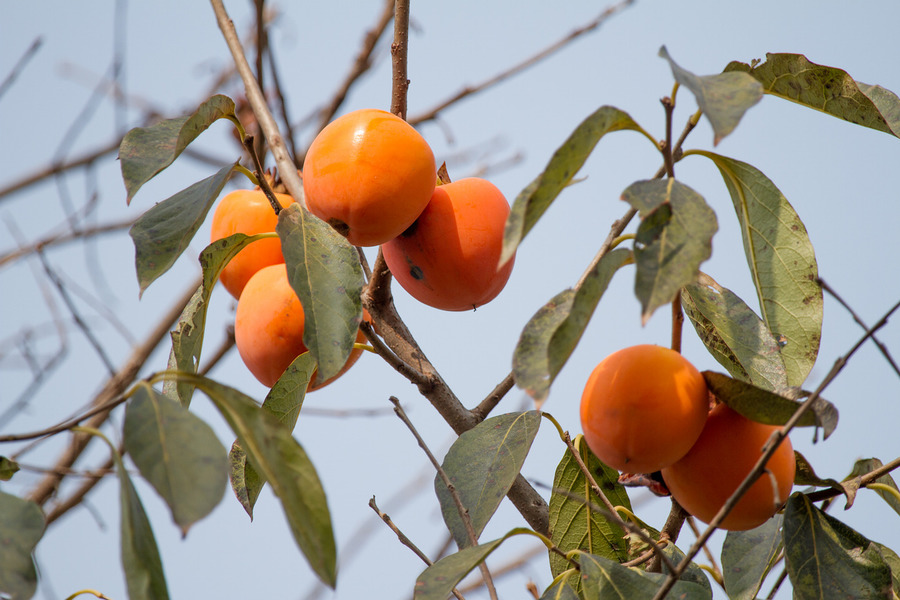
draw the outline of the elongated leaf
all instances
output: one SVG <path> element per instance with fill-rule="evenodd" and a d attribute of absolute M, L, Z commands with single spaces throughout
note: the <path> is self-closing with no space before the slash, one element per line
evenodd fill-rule
<path fill-rule="evenodd" d="M 0 596 L 14 600 L 26 600 L 34 595 L 37 587 L 37 574 L 32 554 L 45 529 L 45 519 L 40 507 L 34 502 L 9 494 L 0 492 Z"/>
<path fill-rule="evenodd" d="M 776 515 L 757 528 L 745 531 L 728 531 L 724 541 L 722 551 L 722 573 L 726 591 L 730 600 L 755 600 L 763 581 L 773 566 L 783 544 L 782 531 L 783 515 Z"/>
<path fill-rule="evenodd" d="M 0 456 L 0 481 L 9 481 L 16 472 L 20 470 L 18 463 L 4 456 Z"/>
<path fill-rule="evenodd" d="M 324 490 L 314 467 L 307 454 L 288 429 L 271 414 L 259 406 L 249 397 L 236 390 L 196 374 L 176 373 L 175 375 L 194 385 L 208 396 L 229 424 L 256 471 L 267 480 L 281 503 L 296 543 L 319 578 L 333 588 L 336 581 L 336 551 L 333 530 Z"/>
<path fill-rule="evenodd" d="M 857 460 L 850 474 L 844 480 L 849 481 L 857 477 L 862 476 L 883 466 L 882 460 L 876 458 L 865 459 Z M 896 495 L 882 489 L 872 488 L 872 490 L 879 494 L 890 507 L 900 515 L 900 501 Z M 893 479 L 890 474 L 885 474 L 875 480 L 875 483 L 881 484 L 889 487 L 896 491 L 900 491 L 896 483 Z"/>
<path fill-rule="evenodd" d="M 819 351 L 823 312 L 822 290 L 817 280 L 818 274 L 814 250 L 802 221 L 784 196 L 766 176 L 751 165 L 706 151 L 696 151 L 712 160 L 718 168 L 731 195 L 741 228 L 745 252 L 759 300 L 762 317 L 771 332 L 783 341 L 782 354 L 790 386 L 800 386 L 811 370 Z"/>
<path fill-rule="evenodd" d="M 295 427 L 308 385 L 316 366 L 310 354 L 306 352 L 295 359 L 271 389 L 262 405 L 262 409 L 269 412 L 291 432 Z M 235 495 L 250 518 L 253 519 L 253 508 L 265 482 L 265 478 L 257 472 L 252 463 L 248 462 L 246 454 L 237 441 L 233 444 L 229 455 L 231 484 Z"/>
<path fill-rule="evenodd" d="M 893 93 L 879 86 L 868 85 L 856 81 L 842 69 L 812 63 L 804 55 L 783 53 L 768 53 L 766 62 L 753 66 L 738 62 L 732 62 L 726 67 L 726 71 L 742 71 L 748 73 L 763 85 L 765 93 L 789 100 L 850 122 L 900 137 L 900 99 Z"/>
<path fill-rule="evenodd" d="M 879 599 L 889 600 L 893 597 L 891 572 L 878 547 L 859 533 L 812 504 L 806 495 L 795 493 L 790 498 L 785 509 L 784 526 L 784 537 L 786 565 L 793 588 L 793 597 L 798 600 L 830 598 Z"/>
<path fill-rule="evenodd" d="M 362 317 L 361 293 L 364 282 L 362 269 L 357 251 L 329 225 L 312 215 L 297 202 L 280 211 L 276 230 L 281 238 L 289 282 L 300 300 L 304 310 L 304 330 L 303 341 L 318 364 L 317 381 L 324 381 L 336 375 L 346 363 L 352 349 Z"/>
<path fill-rule="evenodd" d="M 121 558 L 127 586 L 129 600 L 168 600 L 169 596 L 161 560 L 153 531 L 138 494 L 131 481 L 122 459 L 113 443 L 98 430 L 84 428 L 82 432 L 99 437 L 110 447 L 120 485 L 120 512 Z"/>
<path fill-rule="evenodd" d="M 638 210 L 641 220 L 636 236 L 634 255 L 637 267 L 635 292 L 642 306 L 642 321 L 646 323 L 656 308 L 671 302 L 681 288 L 695 280 L 701 263 L 711 256 L 711 240 L 718 228 L 715 214 L 702 197 L 689 187 L 671 178 L 664 180 L 639 181 L 628 187 L 622 194 L 622 199 Z"/>
<path fill-rule="evenodd" d="M 549 522 L 553 544 L 566 553 L 578 549 L 622 563 L 630 558 L 626 532 L 605 515 L 595 511 L 592 506 L 604 506 L 601 500 L 596 497 L 588 481 L 571 453 L 566 451 L 556 469 L 549 504 Z M 590 450 L 584 440 L 580 433 L 572 442 L 584 463 L 613 506 L 622 506 L 631 511 L 631 504 L 625 488 L 618 483 L 618 472 L 602 463 Z M 571 567 L 570 562 L 555 553 L 549 553 L 551 572 L 555 578 Z M 575 586 L 580 590 L 580 581 Z"/>
<path fill-rule="evenodd" d="M 749 419 L 771 425 L 784 425 L 802 404 L 786 397 L 713 371 L 704 371 L 703 375 L 711 392 L 724 403 Z M 838 412 L 835 406 L 819 396 L 797 422 L 797 426 L 812 426 L 821 427 L 826 440 L 835 429 L 838 419 Z"/>
<path fill-rule="evenodd" d="M 172 343 L 168 364 L 168 369 L 186 372 L 196 372 L 198 368 L 203 340 L 205 336 L 205 323 L 210 297 L 216 282 L 223 268 L 243 248 L 256 240 L 266 238 L 266 234 L 248 236 L 239 233 L 212 243 L 201 252 L 199 259 L 202 268 L 203 278 L 201 284 L 183 311 L 176 327 L 170 334 Z M 188 408 L 193 392 L 193 387 L 183 381 L 167 380 L 163 386 L 163 394 Z"/>
<path fill-rule="evenodd" d="M 705 76 L 698 76 L 678 66 L 663 45 L 658 54 L 668 61 L 676 81 L 690 90 L 696 98 L 699 107 L 709 120 L 714 132 L 714 145 L 733 131 L 746 111 L 758 102 L 763 97 L 763 87 L 757 80 L 743 72 L 735 71 Z"/>
<path fill-rule="evenodd" d="M 208 515 L 222 499 L 226 485 L 226 451 L 210 426 L 180 404 L 156 392 L 146 384 L 137 388 L 126 408 L 123 434 L 125 448 L 145 479 L 154 487 L 169 507 L 174 521 L 185 535 L 192 524 Z"/>
<path fill-rule="evenodd" d="M 576 347 L 599 301 L 616 271 L 631 260 L 631 252 L 621 249 L 606 254 L 591 271 L 577 290 L 568 289 L 558 294 L 539 310 L 529 321 L 523 330 L 513 356 L 513 374 L 517 385 L 534 398 L 539 407 L 547 397 L 550 386 Z"/>
<path fill-rule="evenodd" d="M 138 280 L 141 294 L 154 281 L 171 267 L 188 246 L 205 219 L 208 212 L 230 177 L 235 163 L 223 168 L 213 175 L 181 191 L 157 204 L 147 211 L 135 222 L 129 231 L 135 246 L 135 261 Z"/>
<path fill-rule="evenodd" d="M 146 128 L 134 128 L 125 135 L 119 149 L 119 159 L 121 163 L 121 170 L 127 192 L 127 203 L 129 203 L 141 186 L 172 163 L 189 144 L 219 118 L 234 117 L 235 104 L 231 99 L 222 95 L 215 95 L 206 101 L 191 115 L 162 121 Z"/>
<path fill-rule="evenodd" d="M 661 573 L 650 573 L 634 568 L 625 567 L 615 561 L 596 555 L 584 554 L 579 556 L 582 576 L 583 596 L 584 600 L 651 600 L 667 577 Z M 668 597 L 684 600 L 708 600 L 712 598 L 711 589 L 693 581 L 680 579 L 674 586 Z"/>
<path fill-rule="evenodd" d="M 705 273 L 700 273 L 695 283 L 687 284 L 682 291 L 682 306 L 704 344 L 716 360 L 734 377 L 772 391 L 780 391 L 787 388 L 787 378 L 779 347 L 774 337 L 765 324 L 750 307 L 728 289 L 721 286 Z"/>
<path fill-rule="evenodd" d="M 602 106 L 580 123 L 564 143 L 556 150 L 542 173 L 520 192 L 514 201 L 505 227 L 503 245 L 500 260 L 501 265 L 505 264 L 514 254 L 520 243 L 564 188 L 568 186 L 586 161 L 601 138 L 608 133 L 624 130 L 631 130 L 641 132 L 650 137 L 627 113 L 610 106 Z"/>
<path fill-rule="evenodd" d="M 464 433 L 453 443 L 444 459 L 442 466 L 467 512 L 477 539 L 514 482 L 521 469 L 541 422 L 541 416 L 536 410 L 522 413 L 511 413 L 488 418 Z M 434 483 L 445 523 L 459 547 L 464 548 L 472 545 L 456 504 L 439 474 Z"/>
<path fill-rule="evenodd" d="M 414 591 L 414 600 L 446 600 L 455 586 L 470 572 L 479 564 L 485 560 L 502 542 L 514 535 L 531 532 L 523 528 L 515 528 L 499 539 L 462 549 L 456 553 L 445 556 L 424 570 L 417 578 Z"/>

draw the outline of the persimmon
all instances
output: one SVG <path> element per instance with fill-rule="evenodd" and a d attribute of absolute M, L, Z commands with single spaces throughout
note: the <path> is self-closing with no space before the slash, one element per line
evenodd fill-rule
<path fill-rule="evenodd" d="M 614 352 L 599 363 L 588 378 L 581 398 L 580 414 L 584 438 L 595 455 L 606 464 L 623 472 L 636 473 L 649 473 L 657 471 L 677 461 L 689 451 L 703 429 L 709 410 L 708 389 L 702 374 L 678 352 L 661 346 L 646 344 L 628 347 Z"/>
<path fill-rule="evenodd" d="M 308 149 L 303 168 L 303 179 L 307 205 L 311 212 L 330 224 L 355 246 L 375 246 L 391 240 L 409 227 L 427 205 L 436 183 L 436 170 L 433 152 L 425 140 L 412 126 L 393 114 L 376 109 L 363 109 L 346 114 L 333 121 L 318 134 Z"/>
<path fill-rule="evenodd" d="M 265 266 L 250 278 L 237 304 L 234 331 L 236 345 L 243 362 L 255 377 L 265 386 L 272 387 L 281 376 L 293 360 L 308 350 L 303 340 L 305 318 L 302 306 L 287 277 L 287 270 L 284 264 Z M 363 350 L 353 348 L 346 364 L 338 374 L 324 382 L 311 381 L 308 391 L 323 387 L 345 373 L 358 359 Z M 356 340 L 359 344 L 365 341 L 365 335 L 359 330 Z"/>
<path fill-rule="evenodd" d="M 394 239 L 382 245 L 385 260 L 396 280 L 409 294 L 424 304 L 443 310 L 458 311 L 476 308 L 495 298 L 505 286 L 513 269 L 514 257 L 498 269 L 505 224 L 510 208 L 501 191 L 489 181 L 479 178 L 465 178 L 435 188 L 429 204 L 412 226 Z"/>
<path fill-rule="evenodd" d="M 771 435 L 779 427 L 755 422 L 741 415 L 724 404 L 719 404 L 710 413 L 703 431 L 695 444 L 685 456 L 662 471 L 663 478 L 674 499 L 688 512 L 706 523 L 710 522 L 754 467 Z M 789 439 L 785 437 L 766 464 L 767 471 L 751 486 L 725 518 L 719 527 L 729 530 L 745 530 L 757 527 L 772 517 L 789 496 L 795 476 L 795 456 Z"/>
<path fill-rule="evenodd" d="M 236 190 L 224 196 L 215 209 L 211 224 L 211 241 L 213 242 L 237 233 L 252 235 L 262 233 L 275 232 L 277 217 L 269 201 L 260 189 L 254 190 Z M 276 238 L 259 240 L 243 248 L 225 267 L 221 273 L 219 279 L 228 292 L 237 300 L 250 277 L 263 267 L 284 262 L 280 240 Z M 295 201 L 290 195 L 275 193 L 276 198 L 283 207 Z"/>

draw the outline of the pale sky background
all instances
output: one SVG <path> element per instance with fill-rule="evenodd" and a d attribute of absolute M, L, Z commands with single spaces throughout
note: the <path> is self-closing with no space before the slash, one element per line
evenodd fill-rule
<path fill-rule="evenodd" d="M 664 134 L 659 98 L 671 92 L 672 73 L 657 53 L 663 43 L 681 66 L 699 75 L 717 73 L 731 60 L 763 59 L 766 52 L 794 52 L 847 71 L 858 80 L 900 92 L 896 28 L 900 7 L 894 0 L 860 3 L 759 1 L 754 3 L 640 0 L 535 68 L 449 109 L 420 129 L 455 179 L 520 155 L 522 160 L 487 175 L 512 201 L 583 118 L 605 103 L 623 109 L 657 137 Z M 76 156 L 106 143 L 140 121 L 142 102 L 171 118 L 193 110 L 230 57 L 207 2 L 124 3 L 124 81 L 130 109 L 117 113 L 108 99 L 83 115 L 98 78 L 109 71 L 114 53 L 114 3 L 5 2 L 0 28 L 0 80 L 38 36 L 44 44 L 0 101 L 0 189 L 61 156 Z M 425 457 L 399 420 L 389 413 L 388 395 L 397 395 L 434 451 L 442 457 L 453 434 L 416 390 L 373 355 L 366 355 L 344 378 L 308 397 L 295 434 L 315 463 L 328 495 L 341 560 L 337 589 L 318 598 L 408 598 L 423 564 L 384 526 L 366 504 L 371 496 L 426 553 L 435 555 L 446 537 Z M 900 140 L 767 96 L 715 150 L 754 165 L 771 178 L 793 205 L 810 232 L 821 275 L 871 325 L 900 297 L 897 168 L 900 163 Z M 565 191 L 520 248 L 512 278 L 497 300 L 473 313 L 446 313 L 418 305 L 395 285 L 397 308 L 433 362 L 467 406 L 474 406 L 506 375 L 520 330 L 535 311 L 558 292 L 574 284 L 625 206 L 618 196 L 631 182 L 652 176 L 661 161 L 643 137 L 626 131 L 604 138 L 579 175 L 587 179 Z M 459 2 L 413 2 L 409 63 L 411 117 L 516 63 L 593 19 L 607 4 L 588 2 Z M 158 539 L 172 598 L 308 598 L 317 581 L 294 543 L 274 496 L 264 491 L 251 524 L 231 494 L 183 540 L 156 492 L 135 477 Z M 123 232 L 47 252 L 52 267 L 111 309 L 120 328 L 81 297 L 78 306 L 118 365 L 200 270 L 195 259 L 209 238 L 205 226 L 177 265 L 139 299 L 130 238 Z M 331 95 L 348 70 L 364 35 L 381 9 L 381 1 L 271 4 L 282 15 L 271 32 L 293 117 L 299 120 Z M 0 199 L 0 253 L 59 228 L 66 204 L 80 208 L 95 192 L 99 203 L 88 223 L 107 223 L 133 216 L 217 169 L 184 157 L 142 189 L 128 208 L 118 166 L 111 153 L 90 173 L 81 170 Z M 871 343 L 865 345 L 824 395 L 840 409 L 840 426 L 829 440 L 813 445 L 811 430 L 794 431 L 793 442 L 823 477 L 844 478 L 857 458 L 894 459 L 899 453 L 900 381 Z M 36 552 L 42 580 L 36 597 L 51 600 L 91 587 L 116 600 L 126 598 L 119 557 L 117 483 L 111 477 L 87 502 L 50 527 Z M 573 433 L 579 432 L 578 405 L 584 380 L 604 355 L 629 344 L 669 342 L 669 316 L 662 310 L 643 328 L 633 290 L 633 269 L 617 275 L 574 355 L 557 379 L 545 408 Z M 45 293 L 63 316 L 68 313 L 34 259 L 0 268 L 0 412 L 6 409 L 32 381 L 15 343 L 24 327 L 35 330 L 35 346 L 43 357 L 59 349 Z M 77 328 L 68 327 L 66 360 L 19 415 L 0 426 L 0 434 L 36 430 L 55 423 L 84 407 L 104 380 L 105 368 Z M 675 166 L 678 178 L 702 194 L 719 215 L 713 257 L 702 269 L 754 306 L 755 300 L 730 199 L 713 165 L 694 156 Z M 900 519 L 875 493 L 863 491 L 849 512 L 838 502 L 830 512 L 868 537 L 900 551 Z M 822 349 L 805 387 L 812 390 L 862 333 L 846 312 L 826 296 Z M 357 85 L 342 109 L 390 108 L 390 66 L 387 40 L 381 40 L 377 65 Z M 522 473 L 533 482 L 549 485 L 564 449 L 552 428 L 544 424 Z M 545 552 L 514 575 L 497 580 L 502 598 L 523 598 L 529 579 L 542 590 L 551 580 Z M 265 392 L 233 352 L 211 376 L 262 400 Z M 235 304 L 218 288 L 210 310 L 205 353 L 216 349 Z M 223 122 L 202 136 L 197 146 L 228 163 L 240 155 Z M 630 494 L 641 518 L 660 528 L 670 503 L 637 491 Z M 684 354 L 700 368 L 723 371 L 686 326 Z M 481 538 L 492 540 L 523 521 L 506 502 Z M 199 394 L 191 408 L 212 423 L 226 447 L 234 437 L 209 403 Z M 496 567 L 536 546 L 520 537 L 506 543 L 488 563 Z M 21 459 L 29 465 L 49 465 L 65 435 Z M 384 416 L 319 417 L 312 409 L 384 409 Z M 248 30 L 250 2 L 226 2 L 239 31 Z M 513 389 L 494 414 L 530 408 L 525 394 Z M 685 88 L 678 94 L 677 132 L 697 105 Z M 685 146 L 712 150 L 712 133 L 704 120 Z M 22 494 L 38 476 L 23 471 L 0 490 Z M 900 354 L 900 328 L 892 322 L 878 336 L 896 354 Z M 166 349 L 147 362 L 146 373 L 165 369 Z M 362 526 L 372 530 L 361 542 L 349 541 Z M 90 457 L 102 462 L 106 451 L 97 446 Z"/>

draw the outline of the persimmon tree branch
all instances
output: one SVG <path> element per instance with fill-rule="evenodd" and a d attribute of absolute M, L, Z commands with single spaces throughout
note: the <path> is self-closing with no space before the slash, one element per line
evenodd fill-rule
<path fill-rule="evenodd" d="M 391 112 L 402 119 L 406 120 L 407 106 L 407 96 L 410 81 L 407 74 L 408 52 L 409 6 L 409 0 L 396 0 L 394 8 L 394 38 L 391 46 L 392 66 L 392 89 Z"/>

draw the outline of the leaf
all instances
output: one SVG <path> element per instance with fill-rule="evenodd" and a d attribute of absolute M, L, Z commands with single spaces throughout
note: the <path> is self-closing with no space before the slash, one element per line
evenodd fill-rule
<path fill-rule="evenodd" d="M 556 469 L 549 504 L 549 523 L 552 543 L 565 553 L 579 549 L 594 555 L 602 556 L 622 563 L 631 558 L 625 531 L 603 514 L 594 511 L 592 506 L 603 506 L 602 501 L 597 498 L 573 455 L 567 449 Z M 618 472 L 602 463 L 590 450 L 581 433 L 572 441 L 582 460 L 612 504 L 631 510 L 631 504 L 625 488 L 618 483 Z M 552 575 L 556 577 L 571 567 L 571 563 L 555 553 L 548 553 Z"/>
<path fill-rule="evenodd" d="M 269 236 L 265 234 L 250 236 L 239 233 L 212 243 L 201 252 L 199 259 L 203 274 L 201 285 L 195 293 L 183 311 L 175 329 L 170 333 L 172 344 L 167 369 L 193 373 L 197 371 L 204 337 L 207 311 L 212 292 L 220 274 L 229 261 L 245 247 L 255 241 Z M 193 392 L 193 387 L 185 382 L 174 380 L 166 380 L 163 385 L 163 394 L 188 408 Z"/>
<path fill-rule="evenodd" d="M 715 214 L 702 197 L 689 187 L 670 178 L 665 180 L 651 180 L 635 182 L 623 192 L 622 199 L 638 210 L 641 220 L 636 236 L 634 255 L 637 268 L 635 292 L 642 305 L 642 320 L 645 325 L 656 308 L 671 302 L 681 288 L 696 279 L 700 264 L 711 256 L 711 240 L 718 227 Z"/>
<path fill-rule="evenodd" d="M 868 85 L 856 81 L 842 69 L 812 63 L 804 55 L 783 53 L 767 53 L 767 61 L 754 67 L 738 62 L 732 62 L 726 67 L 726 71 L 744 71 L 763 84 L 765 93 L 795 102 L 853 123 L 900 137 L 900 99 L 893 93 L 879 86 Z"/>
<path fill-rule="evenodd" d="M 515 254 L 517 247 L 565 187 L 571 184 L 574 177 L 584 164 L 601 138 L 608 133 L 624 130 L 638 131 L 651 138 L 627 113 L 610 106 L 602 106 L 580 123 L 563 144 L 556 150 L 542 173 L 520 192 L 514 201 L 505 226 L 503 244 L 499 264 L 503 265 Z"/>
<path fill-rule="evenodd" d="M 757 528 L 745 531 L 728 531 L 722 547 L 722 572 L 725 589 L 730 600 L 755 600 L 763 581 L 773 566 L 783 546 L 781 530 L 784 516 L 776 515 Z"/>
<path fill-rule="evenodd" d="M 765 324 L 750 307 L 731 291 L 721 286 L 709 276 L 701 272 L 696 281 L 685 286 L 682 290 L 682 306 L 700 338 L 715 359 L 734 377 L 771 391 L 780 391 L 788 388 L 784 363 L 776 340 Z"/>
<path fill-rule="evenodd" d="M 110 447 L 120 485 L 120 512 L 121 558 L 127 586 L 129 600 L 168 600 L 169 595 L 157 544 L 149 521 L 138 494 L 133 485 L 121 457 L 112 442 L 97 429 L 78 427 L 73 430 L 99 437 Z"/>
<path fill-rule="evenodd" d="M 45 530 L 45 520 L 41 508 L 34 502 L 9 494 L 0 492 L 0 596 L 14 600 L 25 600 L 34 596 L 37 585 L 37 573 L 32 553 Z"/>
<path fill-rule="evenodd" d="M 269 412 L 291 432 L 296 425 L 309 382 L 316 368 L 315 362 L 309 353 L 305 352 L 295 359 L 271 389 L 262 405 L 262 409 Z M 232 446 L 229 456 L 230 468 L 229 472 L 232 488 L 237 498 L 252 521 L 253 517 L 253 508 L 266 481 L 247 459 L 246 454 L 236 441 Z"/>
<path fill-rule="evenodd" d="M 579 596 L 565 579 L 550 585 L 541 596 L 539 600 L 579 600 Z"/>
<path fill-rule="evenodd" d="M 215 174 L 194 184 L 157 204 L 144 213 L 134 224 L 129 231 L 135 246 L 135 263 L 141 295 L 149 285 L 168 270 L 188 246 L 205 219 L 208 212 L 227 182 L 236 163 L 222 168 Z"/>
<path fill-rule="evenodd" d="M 668 61 L 676 81 L 690 90 L 696 98 L 699 107 L 709 120 L 714 132 L 714 145 L 718 144 L 722 139 L 733 131 L 746 111 L 760 101 L 763 95 L 763 86 L 752 77 L 745 73 L 736 71 L 704 76 L 698 76 L 681 68 L 674 62 L 664 46 L 660 48 L 659 55 Z"/>
<path fill-rule="evenodd" d="M 820 478 L 815 472 L 813 468 L 805 457 L 800 453 L 794 450 L 796 466 L 794 484 L 800 486 L 830 487 L 847 496 L 848 507 L 851 505 L 855 496 L 856 490 L 852 490 L 836 480 L 831 478 Z"/>
<path fill-rule="evenodd" d="M 539 407 L 547 397 L 550 386 L 576 347 L 600 299 L 607 288 L 612 277 L 619 268 L 631 261 L 632 255 L 629 250 L 619 249 L 606 254 L 588 274 L 577 290 L 568 289 L 558 294 L 539 310 L 529 321 L 523 330 L 513 355 L 513 373 L 516 384 L 534 398 Z"/>
<path fill-rule="evenodd" d="M 881 553 L 883 558 L 890 568 L 891 570 L 893 589 L 896 592 L 900 591 L 900 556 L 889 548 L 877 542 L 873 542 L 874 546 L 878 548 Z"/>
<path fill-rule="evenodd" d="M 15 473 L 20 470 L 18 463 L 4 456 L 0 456 L 0 481 L 9 481 Z"/>
<path fill-rule="evenodd" d="M 127 203 L 129 203 L 141 186 L 171 164 L 190 143 L 219 118 L 235 117 L 235 105 L 231 99 L 223 95 L 215 95 L 207 100 L 191 115 L 162 121 L 146 128 L 134 128 L 125 135 L 120 146 L 118 158 L 121 162 L 121 170 L 127 192 Z"/>
<path fill-rule="evenodd" d="M 209 425 L 178 403 L 158 393 L 148 385 L 139 385 L 126 408 L 123 431 L 125 448 L 144 478 L 155 488 L 171 510 L 174 521 L 185 536 L 192 524 L 207 516 L 221 501 L 226 485 L 226 456 L 225 449 Z"/>
<path fill-rule="evenodd" d="M 202 390 L 210 399 L 232 428 L 255 470 L 268 481 L 281 503 L 296 543 L 319 578 L 333 589 L 336 581 L 336 552 L 333 529 L 324 489 L 312 463 L 302 447 L 287 428 L 270 413 L 259 406 L 249 397 L 234 389 L 196 374 L 178 372 L 173 374 Z"/>
<path fill-rule="evenodd" d="M 282 248 L 286 263 L 289 281 L 301 302 L 305 317 L 303 340 L 318 364 L 317 381 L 325 381 L 337 374 L 346 364 L 355 341 L 362 316 L 361 294 L 364 281 L 362 268 L 357 250 L 329 225 L 312 215 L 298 203 L 293 203 L 280 212 L 276 230 L 282 241 Z"/>
<path fill-rule="evenodd" d="M 877 546 L 850 527 L 819 509 L 804 494 L 796 493 L 790 497 L 785 510 L 784 525 L 784 536 L 786 567 L 793 586 L 793 597 L 797 600 L 831 598 L 852 598 L 860 600 L 875 598 L 889 600 L 893 597 L 891 571 Z"/>
<path fill-rule="evenodd" d="M 703 371 L 703 375 L 709 389 L 717 398 L 742 415 L 752 420 L 769 425 L 785 425 L 802 404 L 783 396 L 713 371 Z M 819 396 L 797 422 L 797 426 L 804 427 L 814 426 L 822 428 L 824 440 L 828 438 L 837 426 L 838 412 L 835 406 Z"/>
<path fill-rule="evenodd" d="M 581 554 L 580 559 L 584 600 L 651 600 L 667 577 L 661 573 L 651 573 L 623 566 L 617 562 L 603 557 L 589 554 Z M 711 589 L 691 580 L 679 579 L 668 596 L 682 600 L 708 600 L 712 598 Z"/>
<path fill-rule="evenodd" d="M 514 535 L 526 533 L 531 533 L 529 529 L 515 528 L 502 537 L 498 539 L 478 545 L 467 547 L 453 554 L 447 555 L 425 569 L 417 578 L 414 591 L 414 600 L 446 600 L 455 586 L 470 572 L 479 564 L 485 560 L 502 542 Z"/>
<path fill-rule="evenodd" d="M 518 476 L 541 422 L 540 412 L 535 411 L 512 413 L 488 418 L 459 436 L 445 456 L 442 466 L 467 512 L 477 539 Z M 472 545 L 454 500 L 441 477 L 437 474 L 434 484 L 445 524 L 459 547 L 464 548 Z"/>
<path fill-rule="evenodd" d="M 882 460 L 875 458 L 857 460 L 851 472 L 844 480 L 849 481 L 867 474 L 883 466 Z M 888 491 L 876 488 L 871 489 L 879 494 L 890 507 L 900 515 L 900 501 L 897 494 L 893 494 Z M 889 473 L 878 478 L 874 482 L 888 487 L 896 491 L 900 492 L 897 485 Z"/>
<path fill-rule="evenodd" d="M 788 201 L 765 175 L 748 164 L 706 151 L 695 151 L 712 160 L 718 168 L 731 195 L 741 228 L 745 252 L 759 300 L 762 318 L 772 333 L 784 341 L 781 350 L 790 386 L 801 386 L 816 360 L 820 344 L 823 310 L 822 288 L 817 280 L 818 274 L 814 250 L 804 225 Z"/>

